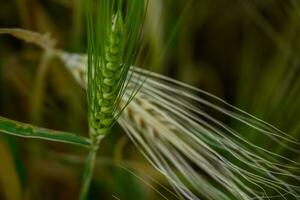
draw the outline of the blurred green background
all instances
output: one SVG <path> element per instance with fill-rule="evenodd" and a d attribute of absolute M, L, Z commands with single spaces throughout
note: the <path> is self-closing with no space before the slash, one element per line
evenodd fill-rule
<path fill-rule="evenodd" d="M 282 130 L 300 139 L 300 0 L 196 0 L 192 1 L 178 0 L 149 0 L 149 6 L 143 34 L 144 48 L 149 50 L 146 62 L 143 56 L 137 60 L 137 65 L 150 65 L 153 70 L 185 82 L 210 92 L 270 123 L 275 125 Z M 0 35 L 0 115 L 9 118 L 49 128 L 68 131 L 87 136 L 86 105 L 85 91 L 81 89 L 59 60 L 53 59 L 44 65 L 42 61 L 43 52 L 37 47 L 6 35 Z M 21 139 L 0 134 L 0 199 L 14 200 L 19 199 L 76 199 L 79 193 L 82 170 L 87 150 L 71 146 L 35 140 Z M 159 191 L 167 193 L 157 181 L 169 187 L 166 180 L 149 165 L 125 135 L 117 126 L 113 134 L 109 135 L 102 144 L 90 195 L 90 199 L 135 199 L 144 200 L 161 199 Z M 69 52 L 86 53 L 85 0 L 1 0 L 0 13 L 0 28 L 22 28 L 49 34 L 56 40 L 56 46 Z M 300 162 L 300 155 L 288 153 L 279 148 L 274 147 L 269 141 L 256 137 L 252 137 L 250 132 L 248 139 L 266 146 L 283 155 Z"/>

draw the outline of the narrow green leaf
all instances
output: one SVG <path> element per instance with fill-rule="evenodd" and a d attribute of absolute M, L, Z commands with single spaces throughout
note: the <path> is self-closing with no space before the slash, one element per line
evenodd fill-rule
<path fill-rule="evenodd" d="M 59 142 L 66 143 L 74 144 L 76 145 L 87 146 L 91 145 L 89 139 L 70 133 L 66 132 L 58 131 L 37 127 L 27 124 L 19 122 L 2 117 L 0 117 L 0 132 L 16 136 L 27 138 L 33 138 Z"/>

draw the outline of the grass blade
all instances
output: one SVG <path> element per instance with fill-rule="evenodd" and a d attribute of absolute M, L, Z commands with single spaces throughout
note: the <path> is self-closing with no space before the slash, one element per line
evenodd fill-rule
<path fill-rule="evenodd" d="M 89 139 L 70 133 L 66 132 L 58 131 L 37 127 L 27 124 L 19 122 L 2 117 L 0 117 L 0 132 L 16 136 L 27 138 L 33 138 L 59 142 L 63 143 L 67 143 L 82 146 L 88 146 L 91 144 L 90 143 Z"/>
<path fill-rule="evenodd" d="M 20 39 L 29 43 L 31 43 L 41 47 L 42 48 L 48 50 L 53 49 L 55 45 L 55 41 L 52 39 L 51 39 L 49 35 L 42 35 L 36 32 L 31 31 L 23 29 L 17 28 L 0 28 L 0 34 L 8 34 L 15 37 L 16 38 Z"/>

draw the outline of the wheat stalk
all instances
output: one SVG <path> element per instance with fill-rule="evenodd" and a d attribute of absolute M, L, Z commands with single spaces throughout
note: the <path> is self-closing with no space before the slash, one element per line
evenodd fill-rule
<path fill-rule="evenodd" d="M 288 177 L 299 182 L 299 176 L 290 172 L 292 163 L 296 165 L 295 169 L 299 169 L 299 164 L 252 143 L 243 138 L 243 133 L 215 118 L 209 112 L 210 108 L 238 122 L 244 131 L 254 131 L 258 134 L 263 134 L 275 141 L 280 145 L 291 144 L 299 145 L 297 141 L 274 127 L 226 103 L 213 95 L 171 79 L 157 74 L 146 72 L 149 77 L 143 86 L 139 94 L 128 109 L 127 115 L 120 122 L 122 126 L 145 154 L 154 166 L 164 173 L 182 194 L 188 199 L 197 199 L 200 195 L 210 199 L 248 199 L 287 198 L 284 196 L 299 198 L 299 186 L 290 184 L 284 180 Z M 207 180 L 197 172 L 196 168 L 204 170 L 211 177 Z M 291 151 L 300 152 L 292 147 Z M 191 185 L 192 191 L 185 185 Z M 214 179 L 213 185 L 209 179 Z M 135 70 L 139 74 L 142 70 Z M 215 190 L 221 186 L 222 190 Z M 180 171 L 176 175 L 175 170 Z"/>
<path fill-rule="evenodd" d="M 215 200 L 219 199 L 299 199 L 299 170 L 300 164 L 290 159 L 272 152 L 272 150 L 249 141 L 243 136 L 246 131 L 266 137 L 277 145 L 290 152 L 299 153 L 299 143 L 292 137 L 263 121 L 227 103 L 221 99 L 204 91 L 167 77 L 151 72 L 132 67 L 128 71 L 132 75 L 126 79 L 128 83 L 124 94 L 121 99 L 124 105 L 131 99 L 130 104 L 124 109 L 117 107 L 118 112 L 123 112 L 118 121 L 128 135 L 154 167 L 168 178 L 177 193 L 177 199 L 198 199 L 203 198 Z M 62 60 L 81 86 L 87 88 L 87 55 L 71 54 L 51 48 L 51 52 Z M 35 131 L 30 131 L 27 125 L 23 127 L 12 125 L 7 126 L 7 120 L 5 119 L 6 126 L 0 129 L 10 130 L 9 134 L 14 134 L 25 137 L 49 139 L 53 136 L 53 140 L 58 141 L 69 142 L 71 137 L 81 144 L 87 145 L 90 141 L 68 134 L 60 133 L 51 135 L 49 130 L 30 127 Z M 88 160 L 92 161 L 86 168 L 85 180 L 90 180 L 96 153 L 91 150 Z M 136 91 L 136 85 L 144 84 L 137 95 L 132 99 L 132 91 Z M 83 194 L 87 194 L 89 183 L 85 181 L 84 190 Z M 223 122 L 224 120 L 236 122 L 234 123 Z M 19 28 L 16 33 L 21 33 Z M 291 182 L 286 180 L 291 178 Z"/>
<path fill-rule="evenodd" d="M 285 180 L 289 178 L 298 184 L 300 179 L 298 172 L 300 165 L 294 161 L 274 153 L 268 149 L 250 142 L 244 136 L 245 131 L 265 136 L 283 148 L 293 152 L 300 152 L 294 147 L 300 145 L 294 138 L 263 121 L 227 103 L 221 99 L 204 91 L 167 77 L 151 72 L 132 67 L 133 76 L 129 82 L 133 85 L 141 83 L 141 76 L 146 79 L 140 91 L 126 108 L 118 121 L 131 139 L 139 148 L 152 165 L 168 178 L 178 194 L 178 198 L 191 199 L 199 199 L 203 197 L 214 200 L 221 199 L 241 199 L 245 200 L 256 199 L 290 199 L 299 199 L 300 187 L 296 184 L 291 184 Z M 86 57 L 82 55 L 77 55 L 61 52 L 57 55 L 63 60 L 81 86 L 86 87 L 85 77 L 86 73 L 85 63 Z M 240 126 L 239 130 L 236 126 L 225 124 L 221 119 L 230 119 Z M 127 87 L 128 94 L 123 97 L 126 102 L 132 86 Z M 216 113 L 223 116 L 220 118 L 213 117 Z"/>
<path fill-rule="evenodd" d="M 110 132 L 112 127 L 128 103 L 121 104 L 124 100 L 123 96 L 126 92 L 130 78 L 129 69 L 135 59 L 136 44 L 138 39 L 144 13 L 144 0 L 136 0 L 128 1 L 118 0 L 114 1 L 108 0 L 98 0 L 94 2 L 89 0 L 88 5 L 88 68 L 87 74 L 88 108 L 89 133 L 92 143 L 86 163 L 80 199 L 86 199 L 93 172 L 94 164 L 98 147 L 101 139 Z M 127 101 L 129 102 L 137 89 L 131 89 L 133 91 Z M 139 83 L 135 85 L 138 88 Z"/>

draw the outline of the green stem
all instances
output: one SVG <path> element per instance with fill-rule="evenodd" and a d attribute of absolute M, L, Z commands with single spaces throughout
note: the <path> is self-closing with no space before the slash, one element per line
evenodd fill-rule
<path fill-rule="evenodd" d="M 92 144 L 90 148 L 90 149 L 85 165 L 85 167 L 83 176 L 83 180 L 81 188 L 80 195 L 79 199 L 82 200 L 86 200 L 88 195 L 89 190 L 93 175 L 95 162 L 96 157 L 97 153 L 97 146 L 99 145 Z"/>

